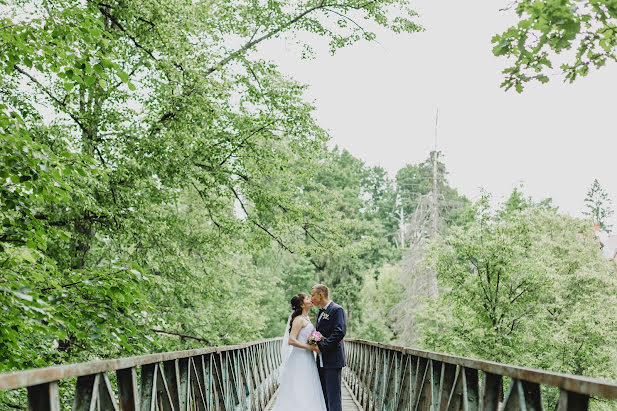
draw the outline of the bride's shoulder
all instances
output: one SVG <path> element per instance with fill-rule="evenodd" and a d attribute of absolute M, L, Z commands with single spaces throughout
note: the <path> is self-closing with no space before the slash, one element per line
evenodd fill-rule
<path fill-rule="evenodd" d="M 298 316 L 294 318 L 293 323 L 294 325 L 297 324 L 301 325 L 303 327 L 305 326 L 310 322 L 301 316 Z"/>

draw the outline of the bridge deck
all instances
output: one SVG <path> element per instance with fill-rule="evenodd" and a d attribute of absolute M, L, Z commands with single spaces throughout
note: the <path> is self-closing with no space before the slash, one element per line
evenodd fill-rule
<path fill-rule="evenodd" d="M 341 388 L 342 390 L 342 401 L 343 411 L 363 411 L 354 397 L 352 393 L 344 381 Z M 276 397 L 276 392 L 272 399 L 268 405 L 266 409 L 267 411 L 271 411 L 275 401 Z"/>

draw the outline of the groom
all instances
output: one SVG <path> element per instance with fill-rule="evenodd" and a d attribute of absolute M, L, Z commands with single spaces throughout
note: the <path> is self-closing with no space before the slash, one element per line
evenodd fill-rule
<path fill-rule="evenodd" d="M 317 315 L 316 330 L 322 334 L 323 338 L 317 345 L 317 364 L 322 387 L 328 411 L 342 411 L 341 386 L 341 372 L 345 364 L 344 344 L 343 339 L 346 333 L 346 315 L 342 307 L 329 300 L 329 290 L 327 286 L 319 284 L 313 287 L 311 291 L 311 299 L 313 304 L 321 307 Z"/>

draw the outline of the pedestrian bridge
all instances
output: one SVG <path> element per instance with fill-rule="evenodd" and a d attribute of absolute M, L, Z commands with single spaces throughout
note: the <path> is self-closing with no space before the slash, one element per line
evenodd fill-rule
<path fill-rule="evenodd" d="M 3 409 L 28 409 L 32 411 L 56 411 L 60 410 L 87 411 L 198 411 L 266 410 L 271 403 L 277 387 L 278 366 L 280 361 L 280 339 L 271 339 L 230 346 L 197 349 L 50 367 L 0 375 L 0 391 L 17 390 L 12 397 L 19 403 L 0 404 Z M 436 353 L 352 339 L 346 341 L 347 366 L 343 372 L 346 409 L 390 411 L 417 410 L 540 410 L 545 409 L 570 410 L 586 410 L 594 400 L 601 401 L 603 406 L 617 406 L 617 384 L 600 380 Z"/>

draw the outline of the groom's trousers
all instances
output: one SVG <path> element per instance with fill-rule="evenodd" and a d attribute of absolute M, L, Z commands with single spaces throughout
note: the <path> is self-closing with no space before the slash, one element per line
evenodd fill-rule
<path fill-rule="evenodd" d="M 326 369 L 319 367 L 319 374 L 326 405 L 328 411 L 342 411 L 341 384 L 342 368 Z"/>

